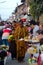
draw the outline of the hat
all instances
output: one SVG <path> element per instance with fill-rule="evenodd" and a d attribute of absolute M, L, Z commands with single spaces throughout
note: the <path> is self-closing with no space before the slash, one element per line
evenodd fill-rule
<path fill-rule="evenodd" d="M 21 20 L 22 22 L 26 22 L 26 18 L 22 18 Z"/>

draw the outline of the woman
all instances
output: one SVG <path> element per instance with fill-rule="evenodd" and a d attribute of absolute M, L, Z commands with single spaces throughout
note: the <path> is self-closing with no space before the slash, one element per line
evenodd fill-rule
<path fill-rule="evenodd" d="M 8 40 L 9 42 L 10 40 L 9 51 L 11 54 L 12 61 L 15 57 L 16 59 L 16 43 L 14 39 L 13 35 L 10 35 Z"/>
<path fill-rule="evenodd" d="M 39 25 L 39 29 L 42 30 L 43 30 L 43 23 L 40 23 Z"/>
<path fill-rule="evenodd" d="M 9 36 L 12 30 L 9 28 L 5 28 L 4 30 L 3 28 L 2 40 L 2 44 L 6 44 L 4 45 L 9 46 L 8 40 L 8 36 Z"/>

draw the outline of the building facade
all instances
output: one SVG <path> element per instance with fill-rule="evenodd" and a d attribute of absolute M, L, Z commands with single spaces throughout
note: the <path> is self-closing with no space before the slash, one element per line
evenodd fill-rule
<path fill-rule="evenodd" d="M 22 4 L 16 7 L 15 12 L 15 16 L 16 20 L 18 20 L 22 18 L 26 13 L 27 15 L 29 11 L 28 10 L 29 6 L 28 8 L 27 3 L 22 3 Z"/>

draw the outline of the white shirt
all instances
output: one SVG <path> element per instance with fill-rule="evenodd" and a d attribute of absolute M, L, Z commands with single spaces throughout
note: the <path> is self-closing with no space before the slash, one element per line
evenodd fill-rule
<path fill-rule="evenodd" d="M 7 28 L 3 30 L 2 39 L 8 39 L 9 33 L 10 35 L 11 29 L 9 28 Z"/>
<path fill-rule="evenodd" d="M 43 53 L 41 53 L 41 59 L 43 62 Z"/>
<path fill-rule="evenodd" d="M 37 34 L 38 29 L 39 31 L 39 26 L 37 25 L 36 24 L 33 30 L 33 36 L 35 37 Z"/>
<path fill-rule="evenodd" d="M 8 39 L 9 33 L 3 33 L 2 38 L 3 39 Z"/>

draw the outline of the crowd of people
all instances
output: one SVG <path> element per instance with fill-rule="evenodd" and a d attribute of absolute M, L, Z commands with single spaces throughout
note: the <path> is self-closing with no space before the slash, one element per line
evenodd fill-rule
<path fill-rule="evenodd" d="M 11 54 L 12 59 L 17 58 L 19 60 L 17 61 L 22 61 L 24 59 L 27 48 L 26 44 L 24 40 L 20 41 L 18 40 L 27 36 L 30 36 L 30 38 L 35 37 L 33 38 L 38 37 L 40 41 L 40 45 L 42 45 L 43 43 L 43 21 L 41 24 L 40 22 L 38 23 L 33 20 L 29 21 L 28 24 L 24 25 L 22 20 L 18 21 L 20 22 L 13 21 L 12 23 L 7 22 L 9 23 L 5 22 L 3 22 L 4 27 L 2 27 L 4 28 L 0 30 L 0 45 L 4 45 L 3 44 L 7 46 L 9 46 L 9 48 L 8 52 L 12 53 Z M 20 46 L 19 44 L 20 42 Z"/>

